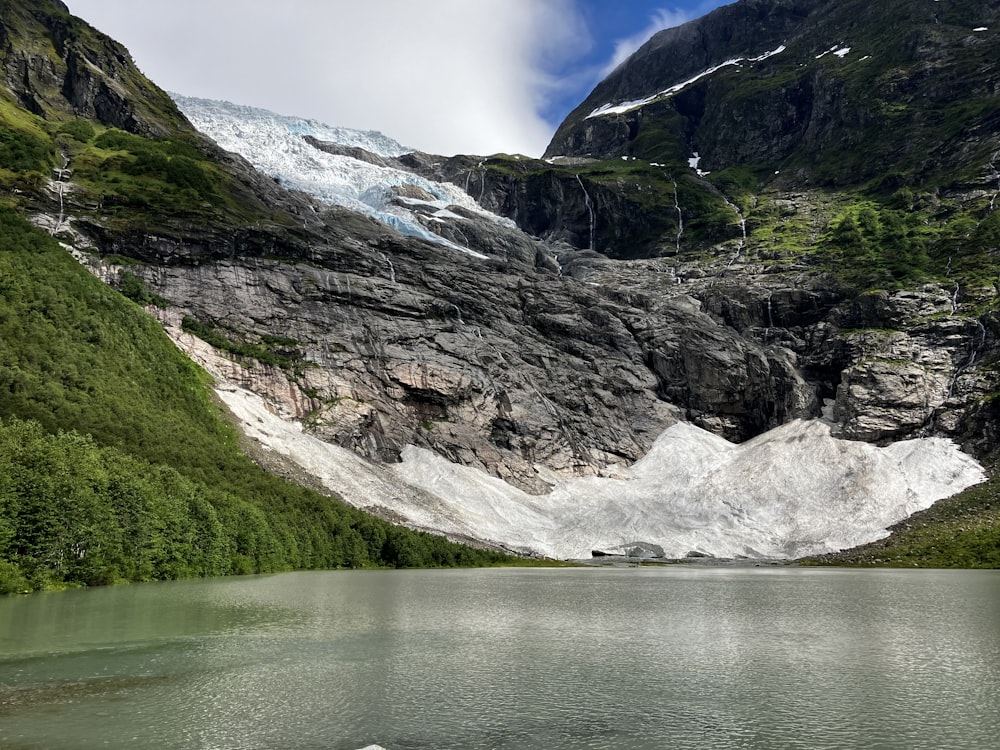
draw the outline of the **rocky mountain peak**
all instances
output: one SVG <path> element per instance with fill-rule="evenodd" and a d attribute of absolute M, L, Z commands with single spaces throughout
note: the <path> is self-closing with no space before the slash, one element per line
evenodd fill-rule
<path fill-rule="evenodd" d="M 963 168 L 975 161 L 978 168 L 1000 145 L 995 136 L 996 72 L 989 29 L 999 20 L 996 4 L 962 1 L 948 3 L 896 1 L 877 4 L 853 1 L 809 0 L 794 2 L 755 0 L 725 6 L 696 21 L 658 33 L 602 82 L 558 129 L 545 156 L 634 157 L 673 164 L 698 152 L 702 172 L 752 164 L 762 177 L 781 170 L 784 185 L 860 185 L 894 172 L 898 181 L 964 177 Z"/>

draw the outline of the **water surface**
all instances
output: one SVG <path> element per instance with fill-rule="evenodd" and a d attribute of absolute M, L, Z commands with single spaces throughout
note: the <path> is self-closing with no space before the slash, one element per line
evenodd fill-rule
<path fill-rule="evenodd" d="M 1000 573 L 985 571 L 869 571 L 781 568 L 687 568 L 324 572 L 141 585 L 0 599 L 0 747 L 10 750 L 86 750 L 90 748 L 307 749 L 353 750 L 377 742 L 392 750 L 445 749 L 845 748 L 934 749 L 1000 748 Z"/>

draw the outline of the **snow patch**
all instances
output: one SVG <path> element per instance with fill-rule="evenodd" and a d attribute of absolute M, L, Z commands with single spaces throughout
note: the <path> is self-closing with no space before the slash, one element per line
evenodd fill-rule
<path fill-rule="evenodd" d="M 984 32 L 988 31 L 988 27 L 977 27 L 972 30 L 975 32 Z"/>
<path fill-rule="evenodd" d="M 252 439 L 294 462 L 356 507 L 392 509 L 412 526 L 450 535 L 463 535 L 555 558 L 587 558 L 594 549 L 609 550 L 639 542 L 661 546 L 668 557 L 682 557 L 692 551 L 723 557 L 784 558 L 831 551 L 866 543 L 885 536 L 887 527 L 945 497 L 984 480 L 982 467 L 950 441 L 936 437 L 905 441 L 884 447 L 833 438 L 830 425 L 820 420 L 792 422 L 738 446 L 688 423 L 677 423 L 662 434 L 647 455 L 630 467 L 616 467 L 613 476 L 556 480 L 551 493 L 534 497 L 476 469 L 454 464 L 431 451 L 411 446 L 404 448 L 400 465 L 377 465 L 304 433 L 301 424 L 280 419 L 259 396 L 221 380 L 215 389 Z"/>
<path fill-rule="evenodd" d="M 783 52 L 787 49 L 785 45 L 781 45 L 773 50 L 765 53 L 764 54 L 754 58 L 750 58 L 748 62 L 759 62 L 767 59 Z"/>
<path fill-rule="evenodd" d="M 690 168 L 694 169 L 699 177 L 703 177 L 707 176 L 711 173 L 709 172 L 701 170 L 699 166 L 702 158 L 698 152 L 694 152 L 692 156 L 688 160 L 688 164 Z"/>
<path fill-rule="evenodd" d="M 726 67 L 733 66 L 738 66 L 745 62 L 759 62 L 785 51 L 786 47 L 782 45 L 775 49 L 760 56 L 752 58 L 731 58 L 688 79 L 650 96 L 642 99 L 613 104 L 609 103 L 602 105 L 591 112 L 586 119 L 604 116 L 626 113 L 643 107 L 651 103 L 670 97 L 696 82 Z"/>
<path fill-rule="evenodd" d="M 822 58 L 829 54 L 832 54 L 838 57 L 843 58 L 850 53 L 852 48 L 848 46 L 843 46 L 838 44 L 833 46 L 829 49 L 815 56 L 817 60 Z"/>

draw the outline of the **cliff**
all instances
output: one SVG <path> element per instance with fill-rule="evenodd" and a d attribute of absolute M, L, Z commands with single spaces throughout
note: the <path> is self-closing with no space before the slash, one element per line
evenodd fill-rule
<path fill-rule="evenodd" d="M 998 132 L 993 35 L 995 3 L 886 3 L 747 0 L 656 36 L 596 89 L 559 129 L 543 161 L 502 155 L 445 159 L 423 154 L 382 155 L 312 137 L 298 145 L 314 154 L 422 176 L 424 188 L 400 186 L 384 194 L 384 207 L 424 230 L 418 237 L 294 189 L 252 167 L 253 143 L 241 157 L 220 150 L 135 69 L 126 52 L 54 3 L 10 5 L 3 16 L 4 142 L 19 144 L 1 175 L 7 199 L 68 244 L 91 269 L 151 307 L 180 342 L 187 334 L 210 346 L 218 374 L 261 395 L 314 436 L 377 462 L 398 463 L 413 445 L 538 495 L 567 480 L 608 474 L 647 455 L 663 432 L 681 420 L 738 443 L 799 419 L 827 418 L 835 436 L 884 445 L 908 438 L 946 437 L 982 458 L 996 447 L 997 344 Z M 426 192 L 447 181 L 479 202 L 475 210 Z"/>

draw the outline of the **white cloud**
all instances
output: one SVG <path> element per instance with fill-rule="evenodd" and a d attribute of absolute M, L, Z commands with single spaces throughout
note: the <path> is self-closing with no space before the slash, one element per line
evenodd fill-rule
<path fill-rule="evenodd" d="M 537 112 L 556 83 L 548 74 L 591 43 L 573 0 L 384 0 L 361 2 L 318 0 L 194 0 L 69 0 L 72 11 L 125 44 L 146 74 L 162 87 L 187 95 L 228 100 L 354 128 L 377 129 L 410 146 L 435 153 L 490 153 L 503 150 L 540 155 L 551 136 L 551 127 Z"/>

